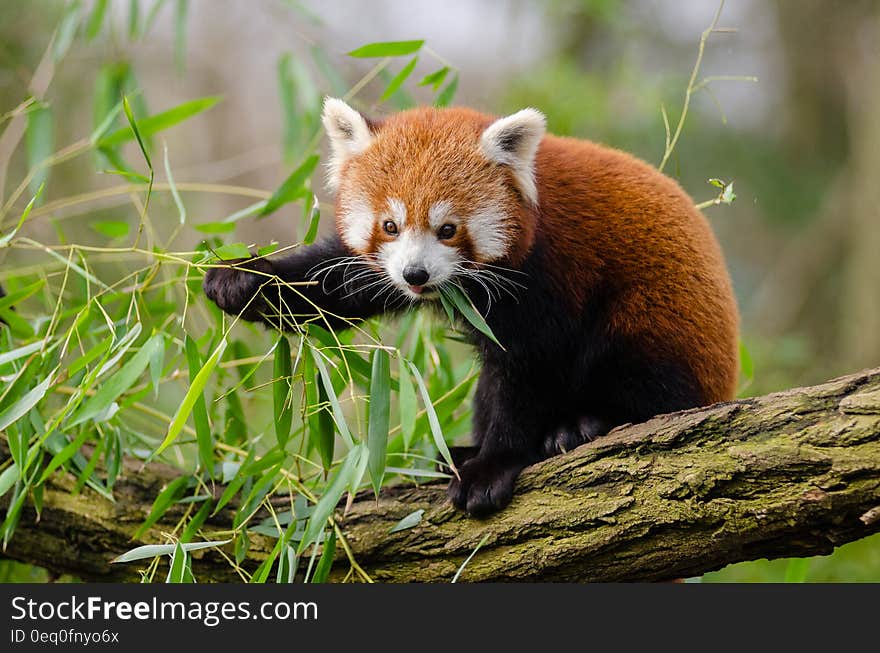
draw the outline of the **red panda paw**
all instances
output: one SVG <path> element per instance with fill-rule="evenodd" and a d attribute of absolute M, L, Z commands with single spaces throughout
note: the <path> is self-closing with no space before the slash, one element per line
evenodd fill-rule
<path fill-rule="evenodd" d="M 467 511 L 471 516 L 484 517 L 500 510 L 510 503 L 516 480 L 526 463 L 523 459 L 507 456 L 477 455 L 464 463 L 459 469 L 459 478 L 454 478 L 450 483 L 447 493 L 451 501 L 456 508 Z"/>
<path fill-rule="evenodd" d="M 271 274 L 271 263 L 264 259 L 227 261 L 228 267 L 217 267 L 208 269 L 203 284 L 203 288 L 207 296 L 221 309 L 230 315 L 241 316 L 244 320 L 255 321 L 260 320 L 260 315 L 267 307 L 264 298 L 258 295 L 260 287 L 270 278 L 266 275 Z"/>

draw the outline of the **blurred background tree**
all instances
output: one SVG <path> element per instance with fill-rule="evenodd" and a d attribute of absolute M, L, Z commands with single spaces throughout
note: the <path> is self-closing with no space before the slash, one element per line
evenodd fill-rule
<path fill-rule="evenodd" d="M 28 117 L 52 127 L 11 153 L 19 135 L 9 129 L 0 140 L 0 199 L 28 170 L 28 154 L 48 154 L 90 132 L 122 90 L 131 94 L 137 119 L 196 97 L 222 94 L 222 104 L 163 135 L 177 181 L 273 189 L 284 179 L 315 130 L 321 96 L 342 93 L 376 62 L 347 58 L 344 53 L 368 42 L 424 38 L 434 57 L 421 56 L 409 81 L 386 101 L 379 101 L 393 75 L 407 62 L 399 59 L 368 82 L 357 97 L 358 107 L 376 115 L 435 99 L 431 88 L 414 83 L 446 60 L 459 80 L 455 102 L 500 114 L 533 105 L 545 112 L 552 132 L 587 138 L 627 150 L 656 164 L 664 153 L 663 105 L 676 121 L 701 32 L 710 22 L 717 5 L 701 0 L 550 0 L 543 2 L 472 0 L 355 3 L 261 0 L 249 2 L 108 0 L 107 26 L 90 37 L 88 19 L 96 3 L 83 2 L 74 40 L 60 27 L 54 43 L 71 49 L 57 67 L 40 59 L 66 8 L 64 2 L 0 0 L 0 114 L 15 108 L 29 91 L 49 104 Z M 871 0 L 831 3 L 814 0 L 728 0 L 720 23 L 739 31 L 713 34 L 706 51 L 702 76 L 758 76 L 758 83 L 719 80 L 696 93 L 681 140 L 666 170 L 699 202 L 716 196 L 709 177 L 735 181 L 738 201 L 705 210 L 724 247 L 742 312 L 742 334 L 755 370 L 743 387 L 744 396 L 804 385 L 880 363 L 880 186 L 880 5 Z M 850 545 L 821 560 L 744 563 L 707 576 L 707 580 L 880 580 L 880 540 L 875 537 Z M 30 236 L 89 243 L 98 237 L 89 224 L 104 219 L 137 218 L 127 196 L 75 209 L 53 211 L 52 219 L 27 225 Z M 240 222 L 236 238 L 259 244 L 301 241 L 306 227 L 297 209 L 284 209 L 260 222 Z M 41 201 L 120 183 L 112 174 L 95 180 L 94 169 L 81 161 L 53 170 Z M 187 210 L 199 222 L 218 220 L 254 200 L 205 193 L 188 199 Z M 26 265 L 27 252 L 1 250 L 0 273 Z M 177 219 L 171 197 L 153 198 L 155 219 Z M 192 250 L 203 236 L 191 231 L 180 235 L 184 246 Z"/>

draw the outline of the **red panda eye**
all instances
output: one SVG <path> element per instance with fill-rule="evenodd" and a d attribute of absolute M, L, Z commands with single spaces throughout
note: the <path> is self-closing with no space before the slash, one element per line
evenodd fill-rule
<path fill-rule="evenodd" d="M 439 229 L 437 233 L 438 238 L 442 240 L 449 239 L 455 235 L 456 231 L 456 226 L 453 224 L 443 224 Z"/>
<path fill-rule="evenodd" d="M 390 220 L 386 220 L 383 224 L 383 228 L 385 232 L 391 235 L 398 235 L 398 227 L 394 222 Z"/>

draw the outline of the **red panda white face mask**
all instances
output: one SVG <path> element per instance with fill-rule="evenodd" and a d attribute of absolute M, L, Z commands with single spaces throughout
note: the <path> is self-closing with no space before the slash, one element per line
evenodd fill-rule
<path fill-rule="evenodd" d="M 474 276 L 481 267 L 504 261 L 523 240 L 522 207 L 538 203 L 533 170 L 536 151 L 544 132 L 544 118 L 539 112 L 528 109 L 486 125 L 486 116 L 461 110 L 419 109 L 390 117 L 381 128 L 372 127 L 361 114 L 340 100 L 326 99 L 323 120 L 330 141 L 329 186 L 337 192 L 337 230 L 348 247 L 387 275 L 388 281 L 410 300 L 435 298 L 441 286 L 463 276 Z"/>

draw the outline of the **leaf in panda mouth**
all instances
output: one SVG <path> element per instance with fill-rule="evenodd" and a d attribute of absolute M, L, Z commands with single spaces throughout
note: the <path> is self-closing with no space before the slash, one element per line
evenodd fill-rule
<path fill-rule="evenodd" d="M 452 286 L 447 288 L 443 288 L 441 294 L 441 300 L 448 313 L 450 312 L 445 300 L 449 300 L 463 317 L 476 329 L 485 335 L 496 344 L 504 350 L 504 348 L 494 334 L 482 315 L 478 312 L 471 301 L 459 286 Z"/>

